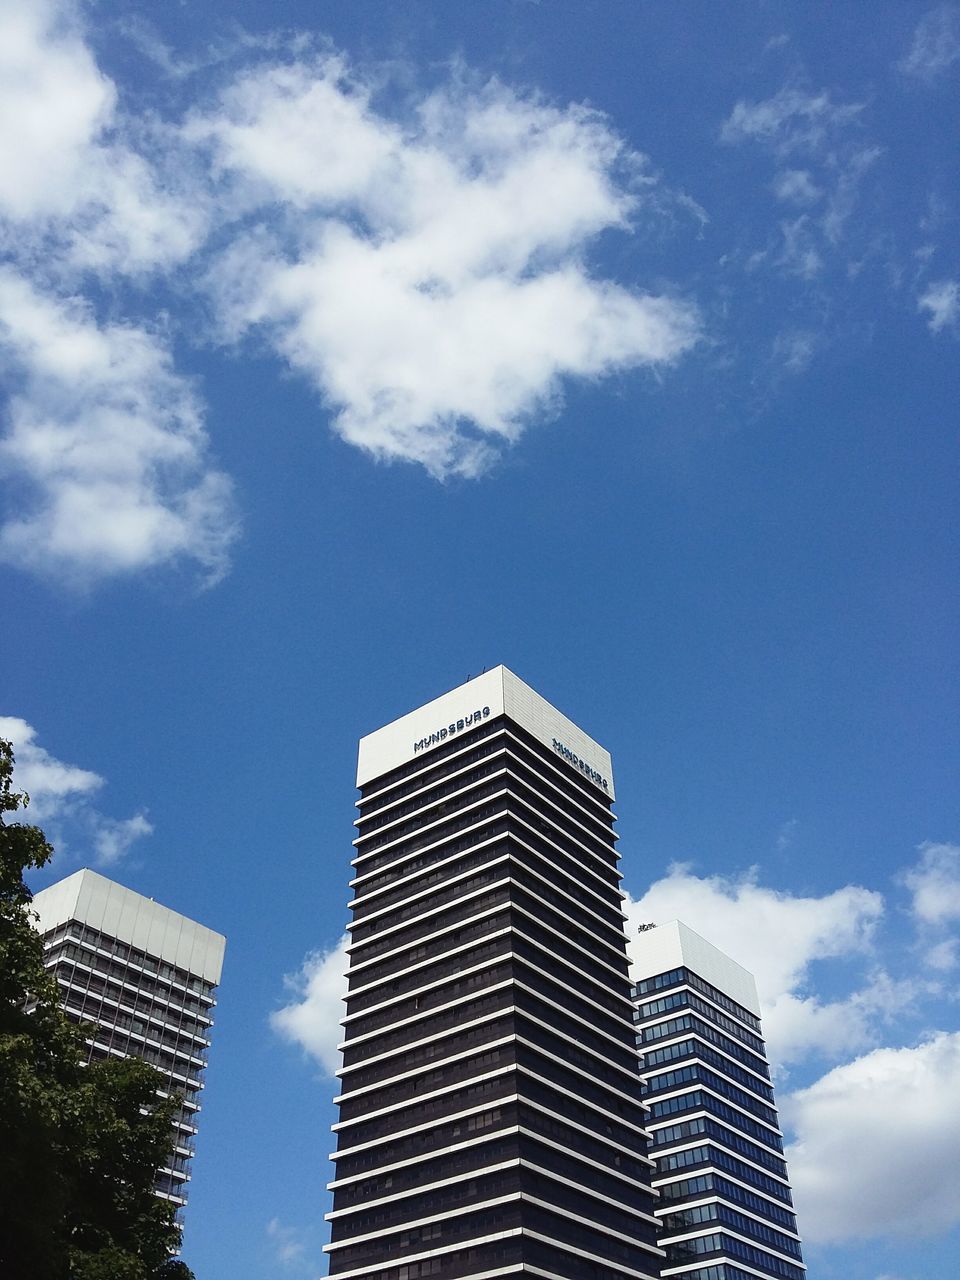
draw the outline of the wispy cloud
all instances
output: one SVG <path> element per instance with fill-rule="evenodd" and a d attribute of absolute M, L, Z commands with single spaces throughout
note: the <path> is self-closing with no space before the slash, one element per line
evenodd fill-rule
<path fill-rule="evenodd" d="M 824 192 L 814 181 L 808 169 L 790 169 L 780 170 L 774 177 L 773 190 L 778 199 L 786 203 L 805 206 L 814 204 L 822 198 Z"/>
<path fill-rule="evenodd" d="M 885 236 L 864 216 L 865 192 L 879 186 L 884 149 L 868 137 L 869 114 L 867 102 L 846 100 L 826 89 L 813 91 L 793 81 L 765 99 L 737 101 L 720 129 L 720 143 L 749 155 L 753 182 L 761 175 L 756 199 L 750 202 L 754 244 L 739 260 L 752 275 L 762 272 L 779 277 L 779 285 L 788 287 L 790 304 L 781 298 L 780 315 L 793 315 L 794 321 L 772 340 L 771 365 L 780 371 L 795 374 L 806 368 L 833 323 L 848 282 L 860 274 L 864 263 L 877 255 Z"/>
<path fill-rule="evenodd" d="M 779 220 L 781 247 L 764 256 L 790 274 L 809 281 L 823 272 L 829 256 L 840 246 L 845 228 L 857 205 L 863 180 L 882 155 L 882 148 L 865 142 L 862 135 L 865 104 L 837 102 L 827 90 L 815 93 L 787 86 L 769 99 L 754 102 L 739 100 L 721 129 L 721 141 L 730 145 L 753 144 L 769 154 L 776 167 L 770 186 L 778 203 L 804 210 L 793 217 Z"/>
<path fill-rule="evenodd" d="M 19 489 L 17 509 L 0 528 L 0 560 L 81 586 L 97 579 L 188 559 L 198 562 L 207 582 L 216 581 L 225 571 L 229 546 L 236 535 L 230 481 L 208 464 L 200 405 L 190 384 L 174 371 L 169 352 L 160 336 L 132 325 L 98 323 L 82 299 L 48 296 L 12 270 L 0 270 L 0 357 L 14 391 L 7 410 L 7 434 L 0 442 L 0 474 Z"/>
<path fill-rule="evenodd" d="M 14 786 L 28 794 L 30 802 L 27 810 L 21 812 L 21 820 L 44 826 L 48 837 L 62 850 L 66 845 L 82 857 L 103 866 L 114 864 L 125 856 L 136 841 L 153 832 L 153 826 L 142 811 L 127 819 L 115 819 L 101 812 L 92 802 L 105 785 L 105 779 L 99 774 L 58 759 L 38 742 L 36 729 L 20 717 L 0 716 L 0 737 L 12 741 L 15 757 Z"/>
<path fill-rule="evenodd" d="M 815 93 L 786 85 L 771 98 L 753 102 L 742 99 L 737 102 L 721 129 L 721 141 L 732 144 L 750 141 L 766 145 L 783 158 L 799 153 L 818 154 L 862 115 L 864 103 L 836 103 L 828 91 Z"/>
<path fill-rule="evenodd" d="M 192 118 L 186 133 L 211 156 L 236 200 L 258 209 L 254 230 L 239 237 L 209 271 L 210 290 L 227 335 L 259 332 L 286 361 L 309 377 L 334 413 L 334 427 L 345 439 L 378 457 L 419 462 L 437 477 L 480 474 L 504 443 L 518 439 L 531 419 L 555 411 L 567 378 L 592 378 L 641 365 L 660 369 L 676 362 L 698 338 L 697 312 L 682 299 L 634 291 L 592 276 L 583 259 L 588 241 L 606 229 L 626 230 L 649 182 L 640 158 L 629 153 L 603 117 L 582 107 L 557 108 L 492 82 L 477 86 L 461 75 L 393 119 L 373 107 L 373 88 L 334 55 L 245 73 L 224 93 L 216 110 Z"/>
<path fill-rule="evenodd" d="M 819 337 L 814 331 L 807 329 L 788 329 L 777 334 L 773 343 L 773 354 L 775 363 L 789 373 L 796 374 L 802 373 L 810 364 L 819 346 Z"/>
<path fill-rule="evenodd" d="M 286 1267 L 304 1262 L 306 1245 L 297 1229 L 281 1222 L 280 1218 L 274 1217 L 267 1224 L 266 1231 L 273 1245 L 275 1260 Z"/>
<path fill-rule="evenodd" d="M 933 333 L 939 333 L 945 329 L 954 327 L 960 319 L 960 281 L 945 279 L 930 284 L 920 296 L 917 305 L 918 311 L 925 311 L 929 313 L 928 326 Z"/>
<path fill-rule="evenodd" d="M 960 60 L 960 9 L 956 5 L 944 4 L 933 9 L 923 16 L 917 26 L 910 49 L 898 65 L 907 74 L 929 81 L 945 72 Z"/>

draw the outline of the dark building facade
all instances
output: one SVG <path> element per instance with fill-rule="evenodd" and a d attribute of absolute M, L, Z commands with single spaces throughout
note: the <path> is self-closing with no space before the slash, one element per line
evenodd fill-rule
<path fill-rule="evenodd" d="M 641 1280 L 658 1275 L 663 1252 L 658 1246 L 613 825 L 613 782 L 608 754 L 504 667 L 498 667 L 362 740 L 349 968 L 329 1261 L 331 1277 L 384 1280 L 456 1280 L 539 1276 L 549 1280 Z"/>
<path fill-rule="evenodd" d="M 661 1275 L 689 1280 L 755 1280 L 774 1276 L 781 1280 L 804 1280 L 804 1268 L 760 1021 L 756 987 L 751 974 L 677 920 L 643 933 L 634 949 L 638 964 L 638 1025 L 643 1061 L 658 1201 L 659 1238 L 666 1254 Z"/>

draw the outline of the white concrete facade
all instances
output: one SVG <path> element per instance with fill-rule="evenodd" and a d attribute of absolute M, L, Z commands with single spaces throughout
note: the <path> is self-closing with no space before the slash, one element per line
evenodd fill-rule
<path fill-rule="evenodd" d="M 587 778 L 608 798 L 615 799 L 611 754 L 502 664 L 362 738 L 359 747 L 357 785 L 361 787 L 446 741 L 492 718 L 506 715 L 569 766 Z"/>
<path fill-rule="evenodd" d="M 761 1013 L 755 979 L 751 973 L 678 919 L 645 931 L 632 943 L 635 971 L 642 976 L 667 972 L 679 968 L 688 968 L 758 1017 Z"/>
<path fill-rule="evenodd" d="M 214 984 L 220 983 L 226 939 L 220 934 L 89 869 L 82 869 L 34 895 L 33 906 L 39 917 L 38 931 L 47 933 L 70 920 L 78 920 L 141 951 L 182 968 Z"/>

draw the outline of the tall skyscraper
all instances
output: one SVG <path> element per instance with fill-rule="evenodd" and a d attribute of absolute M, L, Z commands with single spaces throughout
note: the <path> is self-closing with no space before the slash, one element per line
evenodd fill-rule
<path fill-rule="evenodd" d="M 37 893 L 32 902 L 44 942 L 45 964 L 57 979 L 66 1013 L 74 1020 L 94 1024 L 87 1040 L 90 1061 L 110 1056 L 142 1058 L 157 1066 L 166 1081 L 160 1095 L 181 1094 L 168 1163 L 157 1172 L 156 1193 L 182 1207 L 186 1200 L 215 1002 L 214 993 L 220 980 L 225 944 L 223 936 L 86 868 Z"/>
<path fill-rule="evenodd" d="M 613 777 L 608 753 L 509 671 L 500 666 L 377 731 L 360 742 L 354 893 L 332 1220 L 330 1276 L 387 1280 L 542 1277 L 546 1280 L 639 1280 L 657 1275 L 662 1255 L 657 1243 L 613 824 Z"/>
<path fill-rule="evenodd" d="M 660 1242 L 667 1252 L 662 1274 L 690 1280 L 755 1280 L 756 1276 L 803 1280 L 804 1268 L 760 1022 L 756 985 L 751 974 L 679 921 L 642 932 L 634 953 L 638 961 L 638 1024 L 643 1053 L 652 1148 L 657 1167 L 654 1184 L 659 1191 Z"/>

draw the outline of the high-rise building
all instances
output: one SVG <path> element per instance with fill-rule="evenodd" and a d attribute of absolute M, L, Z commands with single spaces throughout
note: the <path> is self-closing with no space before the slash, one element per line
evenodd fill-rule
<path fill-rule="evenodd" d="M 657 1242 L 612 812 L 613 779 L 609 754 L 509 671 L 500 666 L 377 731 L 359 743 L 359 810 L 337 1145 L 329 1274 L 343 1280 L 445 1280 L 542 1277 L 546 1280 L 639 1280 L 657 1275 L 662 1255 Z"/>
<path fill-rule="evenodd" d="M 170 1156 L 157 1175 L 156 1193 L 182 1207 L 186 1200 L 215 1002 L 214 993 L 220 980 L 225 944 L 223 936 L 86 868 L 35 894 L 33 904 L 44 943 L 45 964 L 59 984 L 65 1011 L 74 1020 L 92 1024 L 87 1040 L 90 1061 L 110 1056 L 143 1058 L 156 1066 L 165 1078 L 161 1096 L 177 1093 L 184 1099 L 176 1116 Z"/>
<path fill-rule="evenodd" d="M 758 1277 L 804 1280 L 804 1268 L 760 1021 L 756 985 L 751 974 L 679 921 L 643 931 L 635 946 L 639 1030 L 656 1176 L 660 1241 L 666 1252 L 662 1275 L 687 1280 L 754 1280 Z"/>

